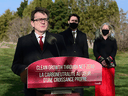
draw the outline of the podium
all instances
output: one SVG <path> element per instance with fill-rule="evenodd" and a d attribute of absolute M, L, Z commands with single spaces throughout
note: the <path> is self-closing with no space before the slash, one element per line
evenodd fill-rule
<path fill-rule="evenodd" d="M 27 88 L 35 88 L 38 90 L 50 90 L 51 92 L 51 94 L 43 94 L 38 91 L 37 92 L 37 96 L 80 96 L 79 93 L 72 93 L 72 89 L 77 88 L 83 88 L 88 86 L 92 86 L 99 85 L 102 83 L 102 68 L 101 64 L 94 60 L 86 58 L 78 57 L 52 57 L 54 58 L 50 58 L 44 59 L 34 62 L 28 66 L 28 69 L 21 73 L 21 78 L 22 82 L 27 83 Z"/>

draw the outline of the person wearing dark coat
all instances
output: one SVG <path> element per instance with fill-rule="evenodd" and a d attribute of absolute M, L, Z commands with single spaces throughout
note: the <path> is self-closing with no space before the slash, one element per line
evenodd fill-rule
<path fill-rule="evenodd" d="M 31 16 L 31 24 L 34 29 L 31 33 L 25 36 L 20 37 L 18 40 L 18 41 L 14 57 L 13 63 L 11 68 L 13 72 L 19 76 L 26 70 L 27 70 L 28 66 L 32 63 L 38 60 L 44 59 L 46 58 L 55 57 L 64 56 L 64 55 L 66 52 L 66 47 L 62 36 L 58 34 L 54 34 L 47 31 L 48 25 L 48 23 L 49 13 L 47 9 L 44 9 L 40 7 L 36 7 L 34 11 L 32 11 Z M 24 83 L 24 92 L 25 96 L 37 96 L 37 93 L 46 94 L 50 94 L 50 91 L 45 90 L 41 92 L 37 92 L 39 91 L 35 89 L 27 89 L 27 85 L 28 84 Z M 55 43 L 48 40 L 52 39 L 48 37 L 54 37 L 53 40 L 54 38 L 56 42 Z M 57 47 L 59 48 L 56 48 Z"/>
<path fill-rule="evenodd" d="M 115 87 L 114 83 L 115 69 L 116 64 L 115 59 L 116 54 L 117 50 L 117 46 L 116 39 L 112 36 L 114 36 L 114 30 L 112 26 L 108 23 L 104 23 L 101 27 L 100 30 L 97 31 L 93 50 L 95 58 L 96 56 L 96 61 L 98 61 L 102 66 L 102 84 L 100 85 L 96 85 L 95 88 L 95 96 L 115 96 Z"/>
<path fill-rule="evenodd" d="M 68 56 L 75 56 L 80 57 L 89 58 L 88 49 L 87 38 L 86 34 L 82 32 L 77 28 L 80 21 L 80 17 L 76 14 L 71 14 L 69 17 L 68 21 L 69 27 L 69 28 L 64 31 L 58 34 L 61 34 L 63 37 L 66 45 Z"/>
<path fill-rule="evenodd" d="M 66 45 L 67 51 L 67 56 L 71 56 L 74 57 L 72 56 L 80 57 L 89 58 L 88 51 L 87 37 L 85 33 L 82 32 L 77 28 L 80 21 L 80 17 L 76 14 L 71 14 L 69 17 L 68 21 L 69 27 L 69 28 L 64 31 L 58 34 L 61 34 L 63 37 Z M 83 88 L 78 88 L 74 90 L 76 91 L 75 92 L 81 93 L 80 94 L 80 96 L 84 96 L 84 93 Z"/>

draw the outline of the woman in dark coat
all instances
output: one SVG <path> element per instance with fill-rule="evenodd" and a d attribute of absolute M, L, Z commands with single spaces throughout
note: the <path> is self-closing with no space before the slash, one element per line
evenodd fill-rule
<path fill-rule="evenodd" d="M 95 96 L 115 96 L 115 87 L 114 83 L 115 69 L 116 64 L 115 60 L 115 56 L 117 51 L 117 47 L 116 40 L 114 37 L 114 31 L 112 26 L 108 23 L 104 23 L 99 30 L 100 31 L 97 31 L 93 50 L 95 58 L 96 56 L 96 61 L 98 61 L 102 66 L 102 84 L 100 85 L 96 85 L 95 88 Z"/>

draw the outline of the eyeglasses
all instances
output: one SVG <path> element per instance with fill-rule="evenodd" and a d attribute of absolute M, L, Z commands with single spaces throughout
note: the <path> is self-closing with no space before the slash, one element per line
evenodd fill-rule
<path fill-rule="evenodd" d="M 41 18 L 33 20 L 34 21 L 40 22 L 40 23 L 44 21 L 45 22 L 46 22 L 50 19 L 46 18 Z"/>

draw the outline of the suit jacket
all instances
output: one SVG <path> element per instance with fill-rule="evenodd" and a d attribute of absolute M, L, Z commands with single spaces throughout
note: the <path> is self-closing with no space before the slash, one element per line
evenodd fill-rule
<path fill-rule="evenodd" d="M 57 34 L 55 34 L 47 32 L 46 33 L 45 41 L 43 47 L 43 51 L 42 51 L 38 42 L 35 35 L 34 31 L 31 32 L 31 33 L 18 39 L 18 41 L 14 57 L 13 63 L 11 68 L 14 73 L 20 76 L 20 74 L 24 71 L 26 67 L 30 65 L 32 63 L 38 60 L 46 58 L 55 57 L 59 57 L 59 54 L 64 56 L 64 53 L 66 53 L 66 49 L 63 38 L 61 35 Z M 56 44 L 50 45 L 47 41 L 47 39 L 49 35 L 50 35 L 54 36 L 57 40 Z M 32 93 L 36 91 L 34 90 L 28 90 L 26 84 L 25 87 L 26 91 L 30 91 L 31 95 L 29 96 L 34 96 L 35 93 Z M 58 46 L 58 51 L 57 49 Z"/>
<path fill-rule="evenodd" d="M 74 44 L 74 39 L 72 34 L 72 30 L 69 28 L 63 32 L 59 33 L 63 36 L 66 46 L 68 55 L 67 53 L 68 56 L 73 56 L 82 57 L 89 58 L 88 51 L 88 47 L 86 34 L 82 32 L 77 29 L 77 36 L 75 40 L 75 42 Z"/>

